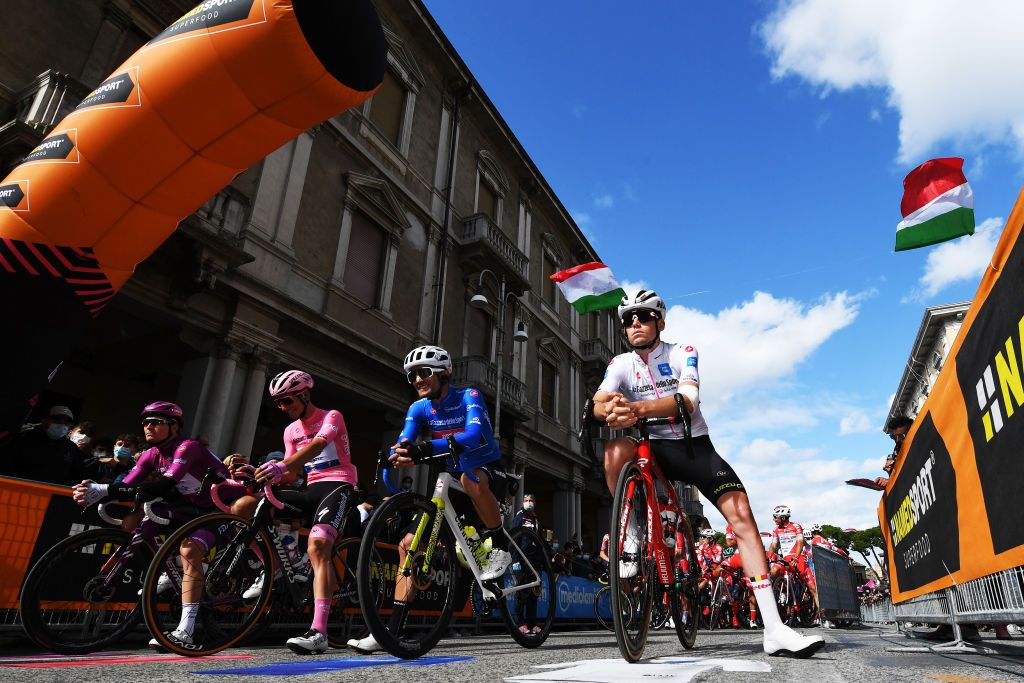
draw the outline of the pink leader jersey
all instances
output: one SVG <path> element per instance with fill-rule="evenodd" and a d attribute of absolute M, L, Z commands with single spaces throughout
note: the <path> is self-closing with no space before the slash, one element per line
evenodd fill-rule
<path fill-rule="evenodd" d="M 290 424 L 284 431 L 285 457 L 289 457 L 316 438 L 323 438 L 327 443 L 322 452 L 305 466 L 308 484 L 320 481 L 333 481 L 346 482 L 356 486 L 358 478 L 356 467 L 352 464 L 348 434 L 344 419 L 339 411 L 319 409 L 307 420 L 299 419 Z"/>

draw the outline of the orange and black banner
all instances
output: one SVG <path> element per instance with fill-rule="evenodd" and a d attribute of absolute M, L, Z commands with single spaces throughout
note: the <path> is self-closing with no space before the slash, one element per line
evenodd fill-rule
<path fill-rule="evenodd" d="M 903 451 L 878 510 L 881 527 L 887 539 L 893 601 L 897 602 L 1024 564 L 1024 531 L 1019 494 L 1024 475 L 1024 327 L 1024 246 L 1018 239 L 1024 222 L 1024 190 L 1015 205 L 943 369 L 905 441 Z"/>
<path fill-rule="evenodd" d="M 31 400 L 47 383 L 92 318 L 100 313 L 141 262 L 166 240 L 180 222 L 243 171 L 308 128 L 364 102 L 381 83 L 386 65 L 386 42 L 372 0 L 205 0 L 147 43 L 103 81 L 0 182 L 0 311 L 17 329 L 0 346 L 5 363 L 4 391 L 0 395 L 0 437 L 17 429 L 28 411 Z"/>

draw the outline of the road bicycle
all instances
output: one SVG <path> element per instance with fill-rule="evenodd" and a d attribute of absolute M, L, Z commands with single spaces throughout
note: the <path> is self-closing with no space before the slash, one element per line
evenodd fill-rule
<path fill-rule="evenodd" d="M 635 423 L 640 435 L 636 460 L 624 465 L 618 478 L 612 510 L 611 531 L 614 542 L 610 543 L 610 592 L 615 635 L 620 652 L 627 661 L 636 662 L 642 657 L 651 627 L 652 610 L 660 590 L 667 594 L 670 611 L 680 643 L 687 649 L 694 647 L 698 622 L 698 586 L 701 576 L 691 527 L 673 487 L 667 481 L 650 452 L 648 428 L 656 425 L 675 424 L 682 426 L 687 453 L 693 458 L 689 414 L 678 396 L 676 417 L 642 418 Z M 592 399 L 585 406 L 579 436 L 589 454 L 593 457 L 588 428 L 595 424 Z M 676 518 L 675 538 L 666 540 L 662 516 L 663 511 Z M 665 504 L 659 503 L 659 493 L 667 500 Z"/>
<path fill-rule="evenodd" d="M 480 590 L 480 611 L 499 609 L 511 636 L 521 647 L 540 647 L 550 634 L 556 607 L 556 578 L 544 544 L 535 532 L 522 526 L 507 532 L 512 560 L 504 575 L 493 580 L 483 580 L 483 562 L 487 552 L 474 529 L 482 527 L 469 499 L 458 479 L 445 470 L 438 474 L 432 499 L 414 492 L 395 493 L 377 508 L 367 524 L 356 570 L 359 599 L 366 623 L 377 642 L 394 656 L 411 659 L 428 653 L 446 632 L 457 604 L 464 604 L 472 588 L 461 578 L 467 569 Z M 406 622 L 403 633 L 390 630 L 395 590 L 400 585 L 408 591 L 405 611 L 398 623 Z M 447 463 L 452 470 L 458 470 L 459 445 L 449 436 L 449 452 L 420 460 Z M 489 483 L 499 501 L 504 498 L 505 490 L 514 478 L 494 469 Z M 393 494 L 397 490 L 390 482 L 391 467 L 386 454 L 382 454 L 377 471 Z"/>
<path fill-rule="evenodd" d="M 784 623 L 792 627 L 808 627 L 813 626 L 817 618 L 817 609 L 814 598 L 809 588 L 801 577 L 798 569 L 789 560 L 774 560 L 773 563 L 782 567 L 782 573 L 771 582 L 779 608 L 780 616 Z"/>
<path fill-rule="evenodd" d="M 140 590 L 148 565 L 161 545 L 161 537 L 174 525 L 195 517 L 201 510 L 185 502 L 168 503 L 158 499 L 143 504 L 137 498 L 131 512 L 143 507 L 145 513 L 138 527 L 131 532 L 122 529 L 115 508 L 101 502 L 96 508 L 97 517 L 114 528 L 92 528 L 67 537 L 48 550 L 31 568 L 23 585 L 20 598 L 20 615 L 23 626 L 30 639 L 41 648 L 63 654 L 83 654 L 96 651 L 117 642 L 134 629 L 141 619 Z"/>
<path fill-rule="evenodd" d="M 300 558 L 291 556 L 276 531 L 276 519 L 306 519 L 306 511 L 279 500 L 273 486 L 250 486 L 249 491 L 261 495 L 251 520 L 232 514 L 220 500 L 218 491 L 221 487 L 245 485 L 226 479 L 213 485 L 211 496 L 221 512 L 204 515 L 185 525 L 169 538 L 155 555 L 147 573 L 143 588 L 143 614 L 148 628 L 162 648 L 180 655 L 203 656 L 222 651 L 256 635 L 274 623 L 301 618 L 313 605 L 312 578 L 308 565 Z M 352 536 L 340 536 L 333 548 L 332 562 L 334 590 L 327 634 L 330 647 L 343 648 L 347 639 L 365 632 L 359 614 L 353 565 L 358 552 L 359 538 Z M 203 577 L 188 577 L 202 582 L 199 610 L 191 643 L 185 643 L 169 636 L 180 620 L 184 574 L 180 545 L 187 539 L 201 539 L 208 551 L 203 558 Z M 244 597 L 247 590 L 262 580 L 262 589 L 253 597 Z M 158 585 L 162 574 L 170 587 L 161 590 Z"/>

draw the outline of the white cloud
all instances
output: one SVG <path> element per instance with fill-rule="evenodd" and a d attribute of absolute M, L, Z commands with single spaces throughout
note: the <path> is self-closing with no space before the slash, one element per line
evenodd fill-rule
<path fill-rule="evenodd" d="M 594 204 L 597 208 L 604 209 L 611 208 L 614 204 L 614 197 L 610 194 L 605 193 L 594 197 Z"/>
<path fill-rule="evenodd" d="M 700 354 L 701 375 L 712 380 L 702 387 L 702 401 L 713 404 L 727 401 L 737 392 L 788 376 L 805 360 L 836 332 L 852 323 L 858 314 L 860 297 L 843 292 L 827 295 L 811 305 L 792 299 L 780 299 L 764 292 L 755 292 L 751 299 L 739 305 L 712 314 L 679 305 L 672 306 L 667 314 L 666 339 L 695 346 Z"/>
<path fill-rule="evenodd" d="M 755 517 L 761 530 L 770 530 L 772 523 L 771 510 L 775 505 L 784 504 L 792 508 L 794 521 L 805 526 L 815 523 L 833 524 L 843 527 L 867 528 L 878 524 L 876 512 L 879 496 L 877 492 L 845 485 L 847 479 L 876 475 L 880 463 L 874 460 L 826 459 L 820 457 L 816 449 L 794 448 L 785 440 L 767 440 L 758 438 L 751 441 L 732 453 L 723 453 L 741 478 L 747 490 Z M 723 530 L 726 523 L 720 514 L 704 500 L 704 510 L 715 529 Z"/>
<path fill-rule="evenodd" d="M 878 108 L 871 108 L 869 115 L 870 120 L 877 122 L 881 122 L 882 118 L 882 114 Z"/>
<path fill-rule="evenodd" d="M 872 431 L 875 425 L 871 418 L 862 410 L 858 409 L 854 409 L 842 417 L 840 421 L 839 435 L 843 436 L 860 433 L 864 433 Z"/>
<path fill-rule="evenodd" d="M 929 252 L 923 273 L 909 299 L 919 301 L 935 295 L 953 284 L 968 281 L 979 281 L 990 262 L 1001 233 L 1004 222 L 1002 218 L 990 218 L 978 225 L 974 235 L 962 237 L 942 244 L 934 248 Z"/>
<path fill-rule="evenodd" d="M 1024 52 L 1020 49 L 1019 27 L 1024 24 L 1024 3 L 1008 3 L 997 0 L 974 0 L 966 11 L 964 4 L 955 0 L 862 0 L 853 3 L 842 0 L 783 0 L 761 28 L 762 37 L 772 57 L 774 77 L 798 76 L 827 94 L 833 89 L 876 88 L 885 92 L 889 106 L 900 114 L 900 160 L 906 163 L 919 162 L 940 142 L 1004 145 L 1011 140 L 1018 152 L 1024 151 L 1024 90 L 1013 85 L 1024 77 Z"/>
<path fill-rule="evenodd" d="M 591 217 L 588 213 L 584 212 L 574 212 L 572 216 L 577 225 L 582 228 L 590 225 L 592 221 Z"/>

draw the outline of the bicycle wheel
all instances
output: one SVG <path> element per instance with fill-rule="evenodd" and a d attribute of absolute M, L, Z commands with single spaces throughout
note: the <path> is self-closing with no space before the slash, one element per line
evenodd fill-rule
<path fill-rule="evenodd" d="M 614 631 L 614 620 L 612 616 L 611 595 L 611 590 L 610 586 L 604 586 L 599 590 L 595 596 L 594 603 L 595 616 L 600 626 L 605 629 L 610 631 Z M 628 595 L 624 595 L 619 599 L 628 605 L 629 600 Z"/>
<path fill-rule="evenodd" d="M 143 612 L 147 626 L 155 639 L 166 650 L 185 656 L 202 656 L 215 653 L 238 644 L 258 622 L 270 604 L 275 581 L 265 581 L 263 590 L 254 598 L 246 600 L 242 594 L 266 571 L 268 576 L 273 576 L 274 547 L 267 529 L 252 530 L 248 520 L 227 513 L 215 513 L 195 519 L 171 535 L 156 554 L 147 572 L 143 589 Z M 178 627 L 181 618 L 183 581 L 185 576 L 181 544 L 188 539 L 209 548 L 202 558 L 203 575 L 188 577 L 199 584 L 197 591 L 198 608 L 190 643 L 170 638 L 170 633 Z M 157 587 L 162 575 L 172 588 L 161 591 Z"/>
<path fill-rule="evenodd" d="M 778 608 L 779 614 L 782 622 L 790 626 L 794 626 L 794 612 L 792 602 L 792 594 L 784 576 L 780 576 L 772 581 L 772 586 Z"/>
<path fill-rule="evenodd" d="M 693 649 L 699 622 L 700 606 L 698 596 L 699 577 L 695 565 L 696 552 L 692 541 L 693 535 L 686 515 L 678 515 L 679 524 L 684 525 L 681 536 L 683 544 L 684 556 L 690 558 L 689 572 L 684 573 L 679 565 L 675 566 L 676 584 L 670 595 L 670 604 L 677 637 L 681 645 L 687 649 Z"/>
<path fill-rule="evenodd" d="M 610 544 L 610 586 L 614 587 L 612 594 L 612 602 L 616 639 L 620 652 L 627 661 L 638 662 L 645 648 L 650 624 L 655 576 L 653 564 L 649 558 L 649 531 L 647 523 L 648 507 L 647 492 L 640 467 L 636 462 L 630 462 L 623 467 L 617 483 L 612 512 L 614 542 Z M 623 616 L 631 613 L 628 607 L 619 604 L 621 591 L 631 597 L 632 616 L 628 619 Z"/>
<path fill-rule="evenodd" d="M 20 597 L 20 616 L 27 635 L 41 648 L 65 654 L 82 654 L 96 651 L 119 640 L 137 625 L 142 616 L 138 606 L 142 579 L 152 556 L 152 550 L 144 543 L 136 546 L 130 556 L 124 558 L 118 553 L 130 543 L 133 534 L 117 529 L 93 529 L 64 539 L 45 553 L 28 573 Z M 88 577 L 84 583 L 69 582 L 67 577 Z"/>
<path fill-rule="evenodd" d="M 539 581 L 539 585 L 512 593 L 499 601 L 502 615 L 510 634 L 517 643 L 526 648 L 539 647 L 549 636 L 555 615 L 556 577 L 550 559 L 540 538 L 533 530 L 518 526 L 509 533 L 511 541 L 509 548 L 512 558 L 509 568 L 498 584 L 506 590 L 515 586 Z"/>
<path fill-rule="evenodd" d="M 337 586 L 332 597 L 332 607 L 328 622 L 328 641 L 330 646 L 336 648 L 344 648 L 348 640 L 354 638 L 361 639 L 370 633 L 363 616 L 359 603 L 356 570 L 360 548 L 360 539 L 356 537 L 349 537 L 336 542 L 333 551 L 333 564 Z M 378 597 L 375 607 L 379 608 L 383 601 L 384 594 L 378 585 L 372 592 Z M 312 587 L 312 576 L 310 580 Z"/>
<path fill-rule="evenodd" d="M 456 590 L 460 583 L 460 568 L 455 552 L 455 540 L 440 511 L 431 501 L 418 494 L 406 493 L 394 496 L 377 508 L 363 535 L 356 571 L 359 601 L 364 619 L 377 642 L 394 656 L 409 659 L 417 658 L 430 651 L 447 630 L 453 610 Z M 405 623 L 392 630 L 390 625 L 395 589 L 406 591 Z M 431 547 L 430 536 L 435 523 L 440 525 L 438 542 Z M 419 623 L 410 623 L 409 613 L 416 613 Z M 400 565 L 400 556 L 403 552 L 407 560 Z"/>

